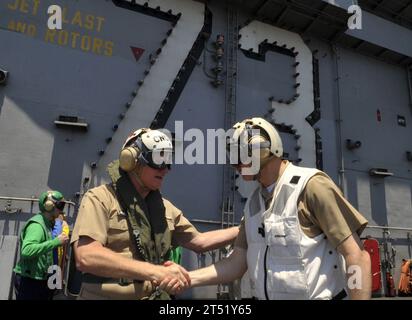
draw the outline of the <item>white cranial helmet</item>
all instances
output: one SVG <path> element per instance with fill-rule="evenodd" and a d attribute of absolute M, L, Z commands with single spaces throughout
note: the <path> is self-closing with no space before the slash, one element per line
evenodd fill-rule
<path fill-rule="evenodd" d="M 283 153 L 283 148 L 280 136 L 276 129 L 267 121 L 261 118 L 256 117 L 251 119 L 246 119 L 241 122 L 236 123 L 232 128 L 233 132 L 227 142 L 227 150 L 229 153 L 231 164 L 238 164 L 242 159 L 241 154 L 244 149 L 251 157 L 252 150 L 256 149 L 260 149 L 259 157 L 261 162 L 273 156 L 282 157 Z"/>
<path fill-rule="evenodd" d="M 147 165 L 152 168 L 157 169 L 170 168 L 172 160 L 173 147 L 172 142 L 166 134 L 158 130 L 153 130 L 146 128 L 135 130 L 131 135 L 129 135 L 122 147 L 119 159 L 120 163 L 120 168 L 127 172 L 132 171 L 136 166 L 138 162 L 143 165 Z"/>

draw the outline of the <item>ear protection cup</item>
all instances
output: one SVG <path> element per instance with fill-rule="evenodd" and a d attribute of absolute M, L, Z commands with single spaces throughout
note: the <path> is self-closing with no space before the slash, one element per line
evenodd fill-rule
<path fill-rule="evenodd" d="M 256 155 L 260 158 L 253 160 L 257 162 L 254 163 L 259 163 L 260 167 L 261 168 L 266 167 L 265 166 L 273 156 L 273 155 L 270 148 L 270 141 L 263 136 L 259 135 L 256 135 L 249 139 L 249 145 L 250 149 L 258 149 L 259 151 L 258 155 Z M 251 156 L 253 157 L 253 152 Z"/>
<path fill-rule="evenodd" d="M 271 154 L 270 147 L 270 143 L 263 137 L 259 135 L 256 135 L 251 138 L 250 137 L 249 144 L 251 147 L 253 150 L 255 145 L 255 148 L 260 150 L 260 160 L 266 160 Z"/>
<path fill-rule="evenodd" d="M 119 165 L 122 170 L 126 172 L 130 172 L 134 170 L 138 163 L 142 161 L 142 153 L 141 155 L 142 146 L 140 138 L 143 134 L 147 132 L 147 129 L 142 129 L 135 132 L 135 135 L 128 138 L 120 153 L 119 160 Z M 129 144 L 134 141 L 134 147 L 125 147 Z"/>
<path fill-rule="evenodd" d="M 46 200 L 44 203 L 44 207 L 47 212 L 50 212 L 54 210 L 55 206 L 55 205 L 52 199 L 51 200 L 52 194 L 50 193 L 48 193 Z"/>
<path fill-rule="evenodd" d="M 121 151 L 119 158 L 119 164 L 120 168 L 126 172 L 130 172 L 134 170 L 136 167 L 138 162 L 138 158 L 140 153 L 135 147 L 127 147 Z"/>
<path fill-rule="evenodd" d="M 44 210 L 45 208 L 47 212 L 53 211 L 54 207 L 54 202 L 48 198 L 51 196 L 48 196 L 46 202 L 44 202 Z"/>

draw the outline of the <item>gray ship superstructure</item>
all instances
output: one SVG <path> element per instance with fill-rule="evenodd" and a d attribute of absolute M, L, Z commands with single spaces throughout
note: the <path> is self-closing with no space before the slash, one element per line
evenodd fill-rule
<path fill-rule="evenodd" d="M 229 128 L 234 122 L 253 116 L 265 117 L 277 127 L 284 141 L 285 157 L 297 165 L 321 168 L 339 185 L 348 199 L 371 223 L 362 236 L 371 235 L 382 243 L 383 274 L 392 263 L 396 286 L 402 258 L 411 259 L 412 205 L 412 1 L 406 0 L 299 0 L 202 1 L 182 0 L 99 0 L 3 0 L 0 4 L 0 185 L 0 276 L 2 283 L 10 284 L 16 256 L 17 237 L 27 219 L 38 211 L 36 199 L 45 189 L 59 189 L 71 202 L 68 209 L 69 223 L 73 224 L 82 195 L 90 188 L 107 181 L 106 165 L 117 157 L 122 143 L 130 132 L 139 127 L 165 128 L 176 132 L 176 121 L 183 121 L 184 130 L 197 127 L 206 134 L 206 129 Z M 195 164 L 174 165 L 167 177 L 162 192 L 201 230 L 209 230 L 239 223 L 245 200 L 254 186 L 241 181 L 227 165 Z M 221 258 L 224 252 L 212 252 L 199 256 L 185 250 L 182 264 L 191 270 Z M 184 296 L 188 298 L 224 297 L 234 293 L 226 286 L 193 289 Z M 48 28 L 48 8 L 52 5 L 61 6 L 63 14 L 62 31 Z M 185 148 L 197 137 L 183 136 L 175 140 Z M 0 287 L 0 300 L 11 297 L 10 285 Z M 359 13 L 353 5 L 361 7 L 361 16 L 353 16 Z"/>

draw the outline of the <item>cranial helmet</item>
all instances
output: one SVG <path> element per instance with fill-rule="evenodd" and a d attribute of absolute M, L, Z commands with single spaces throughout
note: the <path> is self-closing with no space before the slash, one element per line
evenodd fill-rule
<path fill-rule="evenodd" d="M 41 212 L 50 212 L 55 211 L 53 210 L 57 208 L 61 211 L 64 209 L 65 203 L 64 197 L 62 193 L 58 191 L 54 190 L 55 191 L 47 191 L 42 193 L 39 198 L 39 207 Z"/>
<path fill-rule="evenodd" d="M 120 168 L 127 172 L 133 171 L 136 168 L 137 164 L 148 166 L 155 169 L 159 169 L 170 168 L 172 160 L 173 148 L 172 142 L 166 134 L 158 130 L 154 130 L 143 128 L 135 131 L 127 138 L 120 153 L 119 160 Z"/>
<path fill-rule="evenodd" d="M 242 162 L 242 152 L 250 157 L 255 149 L 259 149 L 259 159 L 261 164 L 273 156 L 280 157 L 283 155 L 283 148 L 280 136 L 276 129 L 267 121 L 261 118 L 253 118 L 251 119 L 246 119 L 235 124 L 232 128 L 233 132 L 227 141 L 227 151 L 229 154 L 230 164 L 236 165 Z"/>

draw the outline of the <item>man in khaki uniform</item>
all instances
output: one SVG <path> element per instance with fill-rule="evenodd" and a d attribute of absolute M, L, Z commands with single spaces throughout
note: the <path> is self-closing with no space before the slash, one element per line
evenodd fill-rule
<path fill-rule="evenodd" d="M 239 231 L 238 227 L 201 233 L 183 216 L 182 212 L 169 201 L 163 198 L 159 191 L 163 181 L 170 168 L 170 155 L 172 151 L 172 143 L 165 134 L 157 130 L 139 129 L 129 136 L 123 147 L 118 161 L 111 163 L 108 168 L 112 183 L 89 190 L 83 197 L 73 232 L 71 242 L 74 247 L 77 268 L 84 273 L 79 299 L 169 299 L 168 293 L 174 294 L 187 287 L 190 282 L 187 271 L 182 267 L 168 261 L 171 247 L 180 246 L 199 252 L 216 249 L 234 241 Z M 168 283 L 160 290 L 155 288 L 162 280 Z"/>
<path fill-rule="evenodd" d="M 232 254 L 226 259 L 206 268 L 200 269 L 189 273 L 192 286 L 208 285 L 229 282 L 241 277 L 248 269 L 252 295 L 259 299 L 343 299 L 348 293 L 351 299 L 369 299 L 371 294 L 371 268 L 369 255 L 364 249 L 359 237 L 368 222 L 343 196 L 341 192 L 329 177 L 324 173 L 315 169 L 297 167 L 282 159 L 283 149 L 279 134 L 271 124 L 260 118 L 252 118 L 236 124 L 229 145 L 231 151 L 240 154 L 243 147 L 247 152 L 259 150 L 251 155 L 251 161 L 258 161 L 261 170 L 255 175 L 243 171 L 251 167 L 251 163 L 242 162 L 242 158 L 231 161 L 246 181 L 257 180 L 261 184 L 249 197 L 245 207 L 245 217 Z M 165 280 L 159 287 L 168 285 Z"/>

